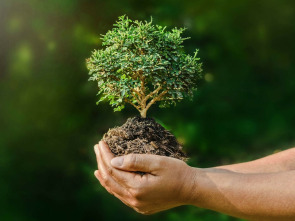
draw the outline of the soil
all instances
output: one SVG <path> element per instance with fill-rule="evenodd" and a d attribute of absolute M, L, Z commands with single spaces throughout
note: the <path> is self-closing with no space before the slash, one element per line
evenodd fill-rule
<path fill-rule="evenodd" d="M 137 116 L 138 117 L 129 118 L 126 123 L 119 127 L 112 128 L 103 136 L 103 140 L 108 144 L 112 152 L 117 156 L 125 155 L 130 153 L 143 154 L 152 154 L 164 156 L 173 157 L 185 161 L 187 160 L 187 156 L 182 150 L 182 146 L 179 144 L 174 135 L 163 127 L 152 118 L 144 118 Z"/>

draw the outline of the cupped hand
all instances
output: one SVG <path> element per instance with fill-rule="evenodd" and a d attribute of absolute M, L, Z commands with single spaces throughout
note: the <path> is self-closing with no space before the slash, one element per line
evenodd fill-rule
<path fill-rule="evenodd" d="M 95 150 L 98 166 L 98 170 L 95 171 L 95 175 L 105 189 L 111 194 L 115 196 L 128 206 L 143 214 L 151 214 L 178 206 L 188 204 L 190 204 L 192 193 L 196 191 L 194 181 L 195 179 L 193 169 L 184 162 L 180 160 L 169 157 L 147 154 L 133 154 L 117 157 L 114 156 L 105 142 L 101 141 L 98 145 L 95 145 Z M 136 171 L 144 172 L 144 175 L 134 172 Z"/>

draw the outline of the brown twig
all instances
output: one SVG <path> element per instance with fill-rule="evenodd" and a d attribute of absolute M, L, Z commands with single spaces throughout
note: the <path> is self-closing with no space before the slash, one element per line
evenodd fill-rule
<path fill-rule="evenodd" d="M 140 99 L 141 98 L 141 95 L 139 94 L 139 92 L 134 89 L 132 87 L 131 90 L 132 92 L 134 92 L 136 95 L 133 96 L 136 100 L 138 102 L 138 104 L 141 104 Z M 136 96 L 136 95 L 138 95 Z M 138 96 L 138 97 L 137 97 Z"/>
<path fill-rule="evenodd" d="M 125 99 L 125 103 L 126 102 L 130 104 L 134 107 L 140 112 L 141 112 L 140 107 L 136 105 L 127 99 Z"/>
<path fill-rule="evenodd" d="M 163 91 L 159 94 L 160 95 L 156 97 L 151 100 L 146 107 L 146 110 L 148 110 L 151 106 L 153 104 L 157 101 L 158 101 L 169 91 L 167 90 Z"/>
<path fill-rule="evenodd" d="M 159 87 L 150 93 L 146 96 L 144 101 L 146 101 L 144 102 L 148 101 L 149 98 L 158 93 L 161 88 L 162 90 L 162 86 L 160 85 Z"/>

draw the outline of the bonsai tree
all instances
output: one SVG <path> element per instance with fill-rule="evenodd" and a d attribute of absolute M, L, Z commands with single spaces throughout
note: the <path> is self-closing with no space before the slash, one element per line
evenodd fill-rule
<path fill-rule="evenodd" d="M 94 50 L 91 56 L 87 61 L 87 66 L 89 70 L 90 80 L 97 81 L 99 90 L 98 94 L 102 95 L 98 103 L 105 100 L 109 101 L 110 105 L 114 107 L 114 111 L 121 111 L 128 102 L 139 111 L 142 118 L 145 118 L 148 110 L 154 103 L 159 103 L 160 107 L 166 107 L 179 101 L 186 97 L 192 97 L 201 75 L 201 64 L 197 55 L 199 50 L 196 50 L 193 56 L 186 54 L 183 49 L 183 41 L 189 38 L 180 37 L 185 28 L 174 28 L 170 31 L 159 25 L 154 25 L 152 21 L 132 21 L 126 16 L 120 16 L 113 29 L 101 36 L 103 49 Z"/>
<path fill-rule="evenodd" d="M 146 118 L 147 111 L 154 103 L 159 103 L 160 107 L 166 107 L 179 101 L 186 97 L 192 98 L 194 91 L 201 76 L 201 64 L 197 55 L 198 51 L 197 49 L 193 56 L 185 54 L 182 43 L 186 38 L 180 37 L 185 28 L 175 28 L 170 31 L 159 25 L 153 25 L 152 18 L 150 22 L 134 21 L 125 16 L 121 16 L 112 29 L 102 36 L 102 49 L 94 50 L 91 56 L 87 61 L 87 66 L 89 70 L 90 80 L 97 81 L 99 90 L 97 94 L 101 95 L 99 102 L 106 100 L 114 107 L 114 111 L 119 111 L 123 109 L 127 102 L 140 112 L 141 117 L 129 118 L 126 123 L 121 126 L 111 129 L 103 136 L 103 140 L 108 144 L 112 152 L 116 155 L 123 155 L 131 153 L 145 153 L 163 155 L 185 160 L 186 156 L 177 140 L 170 132 L 166 130 L 152 118 Z"/>

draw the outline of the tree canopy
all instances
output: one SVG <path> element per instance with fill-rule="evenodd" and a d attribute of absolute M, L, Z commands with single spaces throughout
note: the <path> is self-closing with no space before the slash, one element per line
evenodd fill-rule
<path fill-rule="evenodd" d="M 146 112 L 154 103 L 159 102 L 160 107 L 166 107 L 179 101 L 186 97 L 192 97 L 201 76 L 202 66 L 197 55 L 199 50 L 196 50 L 193 56 L 186 54 L 183 48 L 183 41 L 187 39 L 180 36 L 186 28 L 177 28 L 167 31 L 165 27 L 158 25 L 154 25 L 152 21 L 132 21 L 126 16 L 121 16 L 118 21 L 114 24 L 114 28 L 101 37 L 103 49 L 94 50 L 91 56 L 87 61 L 87 66 L 89 70 L 90 80 L 97 81 L 99 89 L 98 94 L 102 95 L 99 101 L 108 100 L 114 108 L 114 111 L 119 111 L 123 109 L 126 103 L 133 105 L 141 114 L 142 117 L 146 117 Z"/>

